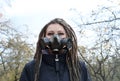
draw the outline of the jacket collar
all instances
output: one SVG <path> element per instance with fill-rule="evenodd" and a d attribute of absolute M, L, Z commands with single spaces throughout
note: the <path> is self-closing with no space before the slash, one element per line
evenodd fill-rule
<path fill-rule="evenodd" d="M 53 54 L 43 54 L 42 57 L 42 61 L 47 64 L 54 66 L 55 64 L 55 60 L 56 56 Z M 66 54 L 60 54 L 58 55 L 59 63 L 65 64 L 66 62 Z"/>

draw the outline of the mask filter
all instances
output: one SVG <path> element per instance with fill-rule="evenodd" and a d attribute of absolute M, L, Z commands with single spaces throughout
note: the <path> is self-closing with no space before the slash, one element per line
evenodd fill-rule
<path fill-rule="evenodd" d="M 50 39 L 46 37 L 42 38 L 40 41 L 40 45 L 43 50 L 48 49 L 49 49 L 53 52 L 51 53 L 58 53 L 62 50 L 64 49 L 68 51 L 72 48 L 72 39 L 70 38 L 60 38 L 59 35 L 53 35 Z"/>

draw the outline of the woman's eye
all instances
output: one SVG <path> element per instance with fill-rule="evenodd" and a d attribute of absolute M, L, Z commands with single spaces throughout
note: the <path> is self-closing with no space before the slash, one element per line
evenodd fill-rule
<path fill-rule="evenodd" d="M 58 33 L 58 35 L 64 35 L 64 33 Z"/>
<path fill-rule="evenodd" d="M 54 33 L 49 33 L 46 35 L 50 36 L 55 34 Z"/>

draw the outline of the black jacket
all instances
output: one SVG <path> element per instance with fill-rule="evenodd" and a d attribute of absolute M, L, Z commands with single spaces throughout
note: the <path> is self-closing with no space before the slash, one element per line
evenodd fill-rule
<path fill-rule="evenodd" d="M 42 61 L 39 74 L 39 81 L 70 81 L 69 73 L 67 65 L 65 60 L 66 60 L 64 55 L 59 55 L 59 71 L 56 71 L 56 64 L 54 60 L 55 60 L 55 55 L 43 55 L 42 60 Z M 34 71 L 35 67 L 34 69 L 35 64 L 35 60 L 32 61 L 26 64 L 22 72 L 20 77 L 20 81 L 34 81 Z M 79 81 L 91 81 L 86 67 L 84 62 L 80 62 L 81 66 L 81 71 L 82 69 L 81 74 L 81 80 Z"/>

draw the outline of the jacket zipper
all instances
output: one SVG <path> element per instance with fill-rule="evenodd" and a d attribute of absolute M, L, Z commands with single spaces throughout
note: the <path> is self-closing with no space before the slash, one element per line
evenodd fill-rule
<path fill-rule="evenodd" d="M 55 59 L 55 63 L 56 67 L 55 65 L 57 77 L 57 81 L 59 81 L 59 60 L 58 55 L 57 53 Z"/>

